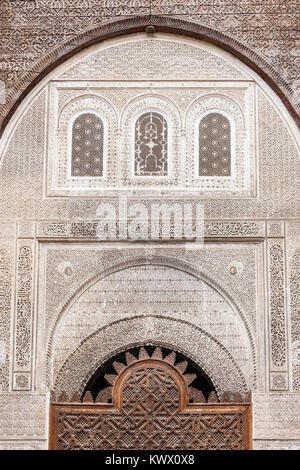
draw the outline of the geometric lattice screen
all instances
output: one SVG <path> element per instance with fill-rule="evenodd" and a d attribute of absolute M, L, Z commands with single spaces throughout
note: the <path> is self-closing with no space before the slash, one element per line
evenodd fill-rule
<path fill-rule="evenodd" d="M 168 129 L 167 122 L 163 116 L 155 112 L 147 112 L 138 118 L 135 125 L 135 151 L 134 172 L 135 176 L 167 176 L 168 172 Z"/>

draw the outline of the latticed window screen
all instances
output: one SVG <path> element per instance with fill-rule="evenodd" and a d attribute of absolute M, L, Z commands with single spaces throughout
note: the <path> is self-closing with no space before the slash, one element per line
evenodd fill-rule
<path fill-rule="evenodd" d="M 137 119 L 135 127 L 135 143 L 134 166 L 134 172 L 135 176 L 166 176 L 168 173 L 168 128 L 167 123 L 164 117 L 158 113 L 150 111 L 142 115 Z"/>
<path fill-rule="evenodd" d="M 199 127 L 199 176 L 231 176 L 231 129 L 229 120 L 221 113 L 212 112 L 201 119 Z"/>
<path fill-rule="evenodd" d="M 71 169 L 71 176 L 86 176 L 90 177 L 103 176 L 103 150 L 104 128 L 103 123 L 100 117 L 93 113 L 84 113 L 77 117 L 73 123 L 72 132 L 72 146 Z"/>

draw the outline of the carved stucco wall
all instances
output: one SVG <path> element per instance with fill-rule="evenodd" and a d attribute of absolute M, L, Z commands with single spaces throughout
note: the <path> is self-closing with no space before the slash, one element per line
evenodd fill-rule
<path fill-rule="evenodd" d="M 289 313 L 291 321 L 291 366 L 293 373 L 292 377 L 293 382 L 292 385 L 294 390 L 300 392 L 300 304 L 299 300 L 300 286 L 300 224 L 296 222 L 290 222 L 287 228 L 287 251 L 288 257 L 287 282 L 289 297 Z"/>
<path fill-rule="evenodd" d="M 20 448 L 46 446 L 46 436 L 43 430 L 39 432 L 41 420 L 47 426 L 46 418 L 47 400 L 43 390 L 47 387 L 46 376 L 52 374 L 51 365 L 52 358 L 58 370 L 62 362 L 60 358 L 61 352 L 51 343 L 49 350 L 49 333 L 59 332 L 63 344 L 64 331 L 73 323 L 69 316 L 73 313 L 77 339 L 68 350 L 69 360 L 57 375 L 57 387 L 65 388 L 68 364 L 74 365 L 82 351 L 75 346 L 87 336 L 92 340 L 82 343 L 94 351 L 106 326 L 99 322 L 96 331 L 86 323 L 82 328 L 80 335 L 75 323 L 80 315 L 80 298 L 77 304 L 72 303 L 82 284 L 104 269 L 139 256 L 158 256 L 157 248 L 141 245 L 126 251 L 123 246 L 96 249 L 90 244 L 97 241 L 90 219 L 95 218 L 99 200 L 92 198 L 45 198 L 46 148 L 46 126 L 49 110 L 49 90 L 47 86 L 29 105 L 16 124 L 2 159 L 0 169 L 1 240 L 0 245 L 0 300 L 2 307 L 1 326 L 0 375 L 3 400 L 9 390 L 10 409 L 2 407 L 1 423 L 5 422 L 8 412 L 12 423 L 20 423 L 19 434 L 4 430 L 0 438 L 0 447 Z M 297 306 L 298 276 L 299 268 L 296 242 L 299 238 L 299 232 L 291 220 L 299 216 L 297 204 L 297 175 L 299 171 L 299 155 L 287 125 L 279 111 L 258 85 L 254 83 L 256 100 L 255 116 L 257 133 L 256 146 L 258 196 L 251 199 L 213 199 L 197 195 L 205 204 L 206 233 L 214 245 L 198 251 L 175 246 L 164 250 L 164 256 L 193 265 L 225 293 L 228 302 L 220 302 L 233 320 L 235 307 L 239 311 L 249 334 L 240 335 L 239 348 L 252 337 L 254 349 L 247 345 L 247 354 L 257 372 L 256 388 L 261 392 L 280 390 L 282 400 L 277 412 L 270 393 L 263 394 L 254 405 L 262 424 L 253 424 L 261 430 L 254 436 L 258 446 L 267 447 L 273 438 L 276 446 L 298 445 L 299 429 L 293 424 L 298 418 L 296 405 L 299 388 L 299 318 Z M 216 330 L 207 331 L 207 325 L 187 321 L 181 314 L 169 320 L 171 335 L 160 338 L 162 343 L 171 343 L 180 322 L 185 333 L 177 347 L 188 353 L 191 338 L 199 334 L 198 344 L 206 345 L 209 337 L 211 347 L 216 347 L 216 357 L 228 364 L 239 389 L 243 381 L 243 367 L 235 358 L 234 345 L 225 348 L 215 339 Z M 145 334 L 158 337 L 166 318 L 153 316 L 154 312 L 149 310 L 148 316 L 155 319 L 147 324 L 143 316 L 137 329 L 132 323 L 128 331 L 134 332 L 132 343 L 146 342 Z M 123 95 L 106 91 L 106 96 L 114 101 L 120 114 L 126 102 L 135 98 L 135 90 Z M 196 97 L 188 91 L 184 97 L 174 91 L 170 93 L 183 113 Z M 21 406 L 29 400 L 29 408 L 38 413 L 29 426 L 20 417 Z M 74 97 L 74 89 L 60 94 L 60 107 Z M 243 93 L 226 90 L 243 107 Z M 275 421 L 268 417 L 268 427 L 262 427 L 270 408 L 277 417 Z M 118 341 L 112 328 L 111 333 L 115 346 L 122 349 L 126 344 Z M 239 267 L 235 276 L 230 274 L 231 265 Z M 87 380 L 90 370 L 86 369 L 81 381 Z M 183 200 L 165 197 L 167 203 Z M 287 418 L 281 427 L 281 416 L 286 412 Z M 128 197 L 129 205 L 137 201 L 134 197 Z M 112 284 L 119 274 L 115 273 L 110 278 Z M 118 207 L 117 199 L 111 198 L 110 202 Z M 59 317 L 61 329 L 54 327 Z M 201 349 L 196 358 L 201 364 Z M 31 426 L 37 428 L 33 439 Z M 33 392 L 41 392 L 42 398 L 35 396 Z M 15 305 L 11 297 L 14 292 L 16 300 Z M 49 363 L 45 353 L 51 353 Z M 229 386 L 224 377 L 219 380 Z M 123 318 L 117 325 L 126 324 Z M 90 296 L 92 289 L 82 296 Z M 23 361 L 22 350 L 27 351 Z M 105 283 L 99 280 L 98 288 Z M 149 198 L 144 204 L 149 207 Z M 80 239 L 80 248 L 75 242 Z M 139 273 L 140 268 L 131 272 Z"/>
<path fill-rule="evenodd" d="M 0 321 L 0 391 L 7 391 L 9 387 L 10 363 L 10 342 L 11 320 L 12 304 L 13 282 L 12 268 L 13 264 L 13 257 L 11 256 L 12 248 L 12 244 L 6 240 L 0 239 L 0 310 L 1 314 Z"/>
<path fill-rule="evenodd" d="M 259 449 L 300 449 L 299 428 L 299 414 L 300 394 L 291 394 L 279 393 L 267 394 L 259 393 L 254 396 L 254 413 L 253 417 L 254 425 L 254 436 L 255 447 Z M 273 444 L 272 440 L 276 441 Z"/>

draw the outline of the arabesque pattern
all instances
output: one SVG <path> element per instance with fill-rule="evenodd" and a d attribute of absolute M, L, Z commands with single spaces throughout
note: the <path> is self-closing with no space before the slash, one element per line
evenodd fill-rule
<path fill-rule="evenodd" d="M 233 49 L 240 51 L 257 65 L 281 87 L 296 111 L 299 105 L 299 80 L 296 80 L 298 69 L 297 40 L 298 18 L 295 0 L 289 0 L 280 5 L 272 1 L 263 5 L 253 0 L 238 1 L 232 0 L 230 4 L 222 2 L 198 2 L 182 1 L 174 3 L 167 0 L 148 1 L 133 0 L 129 2 L 88 0 L 45 0 L 12 2 L 8 0 L 2 0 L 0 10 L 2 21 L 2 40 L 1 49 L 2 53 L 0 83 L 5 90 L 1 92 L 0 115 L 2 119 L 18 98 L 29 82 L 42 70 L 57 57 L 85 42 L 103 34 L 127 27 L 138 28 L 145 27 L 149 21 L 149 14 L 152 13 L 152 21 L 158 25 L 168 25 L 183 29 L 181 22 L 185 22 L 187 28 L 224 42 Z M 114 19 L 118 19 L 122 25 L 106 25 Z M 167 14 L 172 16 L 164 21 Z"/>

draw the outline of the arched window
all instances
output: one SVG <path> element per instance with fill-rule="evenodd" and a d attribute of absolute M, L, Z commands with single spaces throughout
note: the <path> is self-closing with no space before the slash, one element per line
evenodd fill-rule
<path fill-rule="evenodd" d="M 229 120 L 223 114 L 216 112 L 212 112 L 202 118 L 199 125 L 199 176 L 231 176 L 231 129 Z"/>
<path fill-rule="evenodd" d="M 103 176 L 103 172 L 104 128 L 102 119 L 98 115 L 88 112 L 79 115 L 74 121 L 72 128 L 72 145 L 71 168 L 71 176 L 86 176 L 90 177 Z"/>
<path fill-rule="evenodd" d="M 134 160 L 134 176 L 168 176 L 168 127 L 166 119 L 163 116 L 156 112 L 149 111 L 138 118 L 135 125 L 135 137 Z"/>

